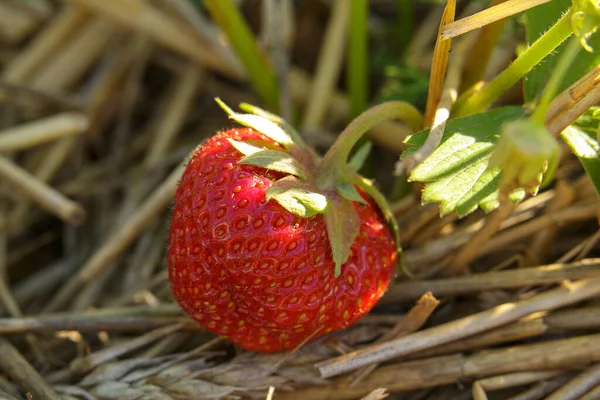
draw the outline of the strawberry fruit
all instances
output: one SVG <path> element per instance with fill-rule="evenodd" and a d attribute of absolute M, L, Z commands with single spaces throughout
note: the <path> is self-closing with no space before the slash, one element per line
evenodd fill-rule
<path fill-rule="evenodd" d="M 208 330 L 227 337 L 236 345 L 247 350 L 270 352 L 292 349 L 317 336 L 347 328 L 369 312 L 382 295 L 393 277 L 398 256 L 396 241 L 385 222 L 393 223 L 382 195 L 366 180 L 357 174 L 356 160 L 346 163 L 351 148 L 362 134 L 352 130 L 344 134 L 321 160 L 285 122 L 257 108 L 246 106 L 254 114 L 237 114 L 220 103 L 232 118 L 250 128 L 230 129 L 213 136 L 193 152 L 176 192 L 171 225 L 168 254 L 169 272 L 174 297 L 186 312 Z"/>

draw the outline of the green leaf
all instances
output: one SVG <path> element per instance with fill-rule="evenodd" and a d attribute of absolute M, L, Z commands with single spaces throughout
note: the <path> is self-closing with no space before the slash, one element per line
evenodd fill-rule
<path fill-rule="evenodd" d="M 347 164 L 350 169 L 355 172 L 359 171 L 363 166 L 365 162 L 369 155 L 372 148 L 372 144 L 370 141 L 366 141 L 356 152 L 352 157 L 348 164 Z"/>
<path fill-rule="evenodd" d="M 258 115 L 246 114 L 241 114 L 234 111 L 218 98 L 214 99 L 222 109 L 228 114 L 230 118 L 242 125 L 249 127 L 263 134 L 278 143 L 287 148 L 294 144 L 292 138 L 280 126 L 266 118 Z"/>
<path fill-rule="evenodd" d="M 520 107 L 511 106 L 494 109 L 487 112 L 449 121 L 440 144 L 434 152 L 413 170 L 409 180 L 426 183 L 423 195 L 424 202 L 439 202 L 442 215 L 456 211 L 461 216 L 466 215 L 476 210 L 478 206 L 487 212 L 492 210 L 498 206 L 498 187 L 500 179 L 500 169 L 487 169 L 490 156 L 504 123 L 524 117 L 525 111 Z M 429 132 L 425 130 L 408 137 L 407 143 L 412 146 L 423 146 Z M 402 159 L 418 149 L 414 148 L 403 152 Z M 514 194 L 510 197 L 515 198 Z"/>
<path fill-rule="evenodd" d="M 239 161 L 239 163 L 257 166 L 263 168 L 293 175 L 305 180 L 309 177 L 309 173 L 298 160 L 289 154 L 283 151 L 264 149 L 242 142 L 236 141 L 232 139 L 228 139 L 232 146 L 246 156 Z"/>
<path fill-rule="evenodd" d="M 528 10 L 525 15 L 525 21 L 527 41 L 530 45 L 545 32 L 568 10 L 572 3 L 572 0 L 554 0 Z M 533 101 L 541 93 L 554 69 L 555 65 L 565 48 L 566 43 L 562 43 L 553 53 L 549 55 L 539 64 L 525 77 L 524 90 L 524 97 L 527 102 Z M 584 75 L 600 62 L 600 40 L 600 34 L 596 34 L 589 39 L 589 45 L 597 50 L 592 54 L 586 51 L 580 51 L 573 61 L 568 73 L 558 89 L 559 92 L 564 90 Z"/>
<path fill-rule="evenodd" d="M 328 200 L 324 195 L 317 192 L 307 183 L 303 182 L 292 176 L 288 176 L 275 182 L 272 187 L 268 189 L 265 196 L 267 200 L 272 199 L 276 201 L 287 210 L 296 215 L 306 218 L 312 217 L 318 214 L 324 213 L 328 204 Z"/>
<path fill-rule="evenodd" d="M 330 197 L 325 213 L 325 220 L 328 236 L 332 251 L 332 255 L 335 265 L 335 277 L 339 276 L 341 272 L 341 267 L 349 258 L 351 247 L 359 233 L 360 229 L 360 222 L 359 217 L 352 203 L 348 200 L 338 195 Z"/>
<path fill-rule="evenodd" d="M 600 107 L 595 106 L 590 108 L 583 113 L 572 125 L 580 129 L 589 134 L 593 137 L 596 137 L 597 141 L 600 134 Z"/>
<path fill-rule="evenodd" d="M 581 130 L 569 125 L 561 134 L 565 141 L 571 148 L 580 161 L 595 187 L 598 194 L 600 194 L 600 143 Z"/>

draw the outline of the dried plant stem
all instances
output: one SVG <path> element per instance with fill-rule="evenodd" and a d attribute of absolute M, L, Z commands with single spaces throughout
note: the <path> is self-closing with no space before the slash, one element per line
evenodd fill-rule
<path fill-rule="evenodd" d="M 579 400 L 596 400 L 600 399 L 600 386 L 598 386 L 587 393 L 580 398 Z"/>
<path fill-rule="evenodd" d="M 0 3 L 0 37 L 2 41 L 15 44 L 25 39 L 35 28 L 39 24 L 39 19 L 20 9 L 12 7 L 4 2 L 5 3 Z"/>
<path fill-rule="evenodd" d="M 511 373 L 478 380 L 477 382 L 483 390 L 491 391 L 529 384 L 548 379 L 550 379 L 565 373 L 565 370 L 552 370 L 548 371 L 531 371 Z"/>
<path fill-rule="evenodd" d="M 588 109 L 596 104 L 600 101 L 600 85 L 598 85 L 573 104 L 571 108 L 562 113 L 551 121 L 546 123 L 547 128 L 552 134 L 556 135 L 563 131 Z M 600 79 L 598 79 L 599 83 Z"/>
<path fill-rule="evenodd" d="M 114 26 L 104 20 L 94 19 L 87 24 L 82 26 L 77 33 L 67 44 L 63 44 L 60 49 L 43 68 L 40 67 L 32 80 L 32 86 L 37 89 L 44 90 L 51 92 L 60 92 L 73 86 L 91 67 L 99 58 L 116 31 Z"/>
<path fill-rule="evenodd" d="M 312 82 L 302 123 L 302 128 L 305 129 L 317 128 L 321 126 L 327 110 L 331 95 L 340 72 L 341 66 L 344 59 L 342 56 L 347 39 L 349 18 L 350 16 L 350 2 L 341 0 L 337 0 L 334 4 L 322 47 L 320 52 L 315 76 Z"/>
<path fill-rule="evenodd" d="M 552 0 L 510 0 L 497 4 L 480 12 L 453 22 L 445 26 L 441 34 L 444 39 L 449 39 L 466 33 L 511 16 L 548 2 Z"/>
<path fill-rule="evenodd" d="M 288 394 L 281 393 L 280 398 L 284 400 L 296 398 L 326 398 L 330 400 L 355 399 L 377 388 L 385 387 L 389 392 L 404 391 L 449 384 L 461 380 L 519 372 L 562 369 L 571 368 L 600 359 L 600 334 L 563 339 L 496 349 L 487 349 L 468 356 L 458 354 L 383 366 L 378 369 L 365 379 L 360 387 L 352 388 L 348 386 L 346 377 L 340 377 L 323 386 L 316 386 L 297 390 Z"/>
<path fill-rule="evenodd" d="M 68 137 L 59 140 L 50 147 L 50 149 L 46 150 L 44 156 L 39 165 L 35 170 L 33 175 L 39 182 L 48 183 L 56 175 L 75 147 L 78 142 L 76 137 Z M 10 216 L 9 230 L 12 235 L 17 235 L 29 226 L 26 221 L 30 212 L 30 204 L 27 200 L 17 203 Z"/>
<path fill-rule="evenodd" d="M 587 220 L 595 217 L 598 210 L 598 205 L 595 201 L 591 203 L 576 203 L 569 207 L 557 211 L 550 215 L 544 215 L 536 218 L 529 222 L 504 231 L 492 238 L 480 251 L 480 256 L 498 251 L 513 243 L 517 242 L 538 232 L 551 226 L 560 225 L 564 226 L 565 223 Z"/>
<path fill-rule="evenodd" d="M 592 366 L 583 372 L 568 383 L 547 397 L 546 400 L 575 400 L 580 399 L 582 395 L 583 395 L 595 387 L 600 383 L 600 364 Z"/>
<path fill-rule="evenodd" d="M 533 258 L 532 263 L 533 265 L 537 265 L 543 262 L 542 255 L 547 254 L 553 243 L 560 229 L 560 226 L 556 225 L 547 228 L 533 236 L 528 252 L 531 258 Z M 555 191 L 555 195 L 550 201 L 544 210 L 544 214 L 551 214 L 570 205 L 575 199 L 576 194 L 574 189 L 570 184 L 563 180 L 557 182 Z"/>
<path fill-rule="evenodd" d="M 360 350 L 329 360 L 320 363 L 316 365 L 323 377 L 329 377 L 337 375 L 356 369 L 374 362 L 382 362 L 398 356 L 407 355 L 434 345 L 438 345 L 479 333 L 505 324 L 536 312 L 550 310 L 572 304 L 577 302 L 600 294 L 600 278 L 590 278 L 571 283 L 567 286 L 562 286 L 531 297 L 527 299 L 500 305 L 489 310 L 484 311 L 415 333 L 383 344 L 368 346 Z"/>
<path fill-rule="evenodd" d="M 405 216 L 405 218 L 399 221 L 399 226 L 402 228 L 400 234 L 402 243 L 410 243 L 418 232 L 420 232 L 428 226 L 438 220 L 440 212 L 438 204 L 427 204 L 421 207 L 414 207 L 411 213 Z"/>
<path fill-rule="evenodd" d="M 221 55 L 205 45 L 184 25 L 179 23 L 155 8 L 148 2 L 136 0 L 116 0 L 112 1 L 98 0 L 65 0 L 71 3 L 84 7 L 105 17 L 120 25 L 137 31 L 166 47 L 184 54 L 204 67 L 224 74 L 233 78 L 239 78 L 238 72 L 230 67 L 229 64 L 223 62 Z"/>
<path fill-rule="evenodd" d="M 2 71 L 2 78 L 11 83 L 22 83 L 29 79 L 34 72 L 39 68 L 42 63 L 64 44 L 67 38 L 87 20 L 88 14 L 76 7 L 65 7 L 49 24 L 42 33 L 38 34 L 28 46 L 22 51 L 18 53 Z"/>
<path fill-rule="evenodd" d="M 65 197 L 58 191 L 40 181 L 23 169 L 5 157 L 0 156 L 0 176 L 4 178 L 10 185 L 17 188 L 23 192 L 44 209 L 57 216 L 66 222 L 76 225 L 82 223 L 86 213 L 80 204 Z"/>
<path fill-rule="evenodd" d="M 500 228 L 501 224 L 508 218 L 516 208 L 516 204 L 510 201 L 508 201 L 501 204 L 499 208 L 495 210 L 487 217 L 484 225 L 481 230 L 477 232 L 459 252 L 453 260 L 450 266 L 445 272 L 448 275 L 454 275 L 459 274 L 468 270 L 468 264 L 477 257 L 480 250 Z"/>
<path fill-rule="evenodd" d="M 157 122 L 154 134 L 154 139 L 151 143 L 146 156 L 145 163 L 148 168 L 158 163 L 168 150 L 173 141 L 182 128 L 193 102 L 198 89 L 204 78 L 204 72 L 197 65 L 190 63 L 186 67 L 182 75 L 173 87 L 172 95 L 166 99 L 164 111 L 160 113 L 160 117 Z"/>
<path fill-rule="evenodd" d="M 80 312 L 46 314 L 38 316 L 33 316 L 9 318 L 0 318 L 0 334 L 20 334 L 28 332 L 55 332 L 67 330 L 75 330 L 83 332 L 97 332 L 101 330 L 131 332 L 144 331 L 178 323 L 184 324 L 183 329 L 195 331 L 201 329 L 199 325 L 183 315 L 179 307 L 173 304 L 154 306 L 137 306 L 117 308 L 109 308 Z"/>
<path fill-rule="evenodd" d="M 543 318 L 531 318 L 533 319 L 521 320 L 514 323 L 487 331 L 480 334 L 462 339 L 416 353 L 407 357 L 407 360 L 414 360 L 439 356 L 489 347 L 496 346 L 500 344 L 514 342 L 520 340 L 538 337 L 544 334 L 550 329 Z"/>
<path fill-rule="evenodd" d="M 59 400 L 61 399 L 39 374 L 19 352 L 4 338 L 0 338 L 0 370 L 8 375 L 26 391 L 31 394 L 33 399 L 40 399 Z"/>
<path fill-rule="evenodd" d="M 392 286 L 381 300 L 382 303 L 392 303 L 406 301 L 417 298 L 430 290 L 434 296 L 438 297 L 452 296 L 476 292 L 500 289 L 507 289 L 556 283 L 565 280 L 573 280 L 596 277 L 600 277 L 600 259 L 588 259 L 583 261 L 567 264 L 552 264 L 539 267 L 502 271 L 496 271 L 437 280 L 403 282 Z"/>
<path fill-rule="evenodd" d="M 418 67 L 429 63 L 429 61 L 425 62 L 428 50 L 430 52 L 431 44 L 437 37 L 439 26 L 439 22 L 442 18 L 445 10 L 445 7 L 441 5 L 437 5 L 432 7 L 428 14 L 424 19 L 415 33 L 406 53 L 406 58 L 411 66 Z"/>
<path fill-rule="evenodd" d="M 406 314 L 405 318 L 397 323 L 394 327 L 379 338 L 375 343 L 381 343 L 404 336 L 408 334 L 416 331 L 422 327 L 439 304 L 439 301 L 428 292 L 420 298 L 415 306 Z M 351 388 L 357 386 L 361 381 L 378 367 L 379 363 L 373 363 L 358 370 L 352 375 L 352 379 L 350 383 Z"/>
<path fill-rule="evenodd" d="M 136 211 L 94 254 L 76 275 L 69 280 L 54 297 L 47 307 L 45 311 L 55 311 L 61 308 L 80 288 L 98 276 L 107 268 L 136 240 L 143 231 L 154 219 L 159 213 L 163 212 L 173 197 L 184 169 L 183 163 L 169 175 L 163 182 Z"/>
<path fill-rule="evenodd" d="M 504 29 L 506 20 L 502 19 L 486 25 L 481 28 L 477 34 L 477 38 L 469 53 L 471 58 L 479 61 L 466 63 L 463 71 L 459 93 L 466 91 L 482 80 L 488 66 L 493 51 L 494 51 Z M 491 3 L 493 7 L 502 4 L 508 0 L 493 0 Z"/>
<path fill-rule="evenodd" d="M 432 64 L 430 75 L 430 80 L 428 92 L 426 109 L 424 117 L 424 126 L 434 125 L 434 118 L 440 106 L 440 100 L 442 96 L 444 81 L 452 40 L 442 37 L 442 31 L 446 25 L 454 21 L 456 8 L 456 0 L 448 0 L 445 7 L 439 26 L 436 42 L 434 48 Z"/>
<path fill-rule="evenodd" d="M 450 58 L 449 54 L 451 40 L 440 41 L 439 37 L 433 57 L 444 57 L 443 64 L 448 63 L 447 70 L 443 71 L 436 67 L 432 69 L 430 80 L 430 86 L 428 96 L 436 96 L 437 102 L 432 110 L 425 110 L 431 113 L 429 121 L 425 115 L 425 126 L 431 124 L 430 132 L 424 145 L 396 166 L 396 174 L 403 172 L 410 173 L 417 165 L 434 152 L 441 142 L 447 122 L 450 116 L 450 111 L 457 97 L 464 65 L 468 58 L 466 54 L 472 46 L 475 36 L 469 36 L 458 42 Z M 445 79 L 445 81 L 436 82 L 432 79 Z M 455 12 L 451 9 L 452 19 Z M 430 107 L 429 97 L 427 107 Z M 451 6 L 449 1 L 447 7 Z M 445 12 L 445 17 L 449 18 Z M 440 29 L 444 22 L 443 20 Z"/>
<path fill-rule="evenodd" d="M 65 136 L 81 134 L 87 130 L 89 123 L 87 117 L 80 113 L 63 113 L 0 131 L 0 152 L 14 152 L 24 150 Z"/>
<path fill-rule="evenodd" d="M 81 358 L 73 360 L 69 368 L 71 372 L 78 374 L 85 373 L 102 364 L 112 360 L 124 354 L 138 349 L 177 331 L 181 329 L 181 324 L 175 324 L 162 327 L 149 332 L 136 338 L 93 353 Z"/>
<path fill-rule="evenodd" d="M 553 380 L 543 381 L 534 386 L 518 395 L 511 397 L 506 400 L 539 400 L 553 391 L 558 388 L 570 378 L 571 374 L 565 374 L 560 376 L 559 376 Z"/>
<path fill-rule="evenodd" d="M 568 113 L 571 108 L 578 102 L 580 101 L 589 93 L 600 86 L 600 65 L 597 65 L 582 77 L 553 99 L 548 108 L 545 123 L 550 124 L 564 113 Z"/>

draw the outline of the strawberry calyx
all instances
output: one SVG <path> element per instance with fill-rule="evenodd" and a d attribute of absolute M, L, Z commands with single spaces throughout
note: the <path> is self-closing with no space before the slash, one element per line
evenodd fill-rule
<path fill-rule="evenodd" d="M 288 211 L 303 218 L 309 218 L 319 214 L 323 215 L 335 265 L 335 277 L 341 274 L 341 267 L 348 259 L 351 247 L 360 232 L 360 219 L 353 203 L 366 203 L 361 192 L 370 197 L 379 208 L 394 234 L 399 256 L 401 253 L 398 226 L 384 195 L 371 182 L 357 173 L 370 151 L 370 144 L 361 147 L 348 162 L 350 152 L 359 140 L 375 125 L 385 120 L 394 119 L 406 120 L 415 131 L 422 127 L 423 119 L 419 111 L 408 103 L 397 101 L 385 103 L 374 107 L 359 116 L 349 124 L 322 159 L 310 148 L 306 145 L 298 133 L 286 122 L 279 117 L 257 107 L 246 104 L 240 106 L 247 114 L 238 114 L 217 98 L 217 102 L 230 118 L 243 125 L 262 133 L 280 146 L 277 149 L 265 142 L 259 143 L 238 142 L 230 138 L 230 143 L 245 156 L 238 162 L 253 165 L 287 174 L 285 177 L 276 181 L 266 194 L 267 200 L 275 200 Z"/>

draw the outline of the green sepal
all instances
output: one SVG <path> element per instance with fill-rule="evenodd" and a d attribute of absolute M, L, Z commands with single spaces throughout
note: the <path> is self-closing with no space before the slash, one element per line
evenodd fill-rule
<path fill-rule="evenodd" d="M 316 192 L 310 184 L 303 182 L 292 176 L 288 176 L 275 182 L 272 187 L 268 189 L 265 196 L 267 200 L 274 200 L 290 212 L 304 218 L 309 218 L 319 214 L 323 214 L 327 208 L 328 202 L 327 197 L 320 193 Z"/>
<path fill-rule="evenodd" d="M 290 135 L 284 131 L 281 127 L 272 121 L 261 116 L 249 114 L 241 114 L 235 112 L 218 98 L 214 99 L 218 104 L 229 116 L 232 119 L 244 126 L 249 127 L 263 134 L 278 143 L 287 148 L 292 147 L 294 143 Z"/>
<path fill-rule="evenodd" d="M 239 106 L 240 109 L 251 114 L 253 114 L 271 121 L 281 127 L 292 139 L 294 143 L 298 146 L 302 147 L 306 147 L 305 143 L 301 136 L 289 123 L 279 116 L 270 112 L 248 103 L 241 103 Z"/>
<path fill-rule="evenodd" d="M 519 119 L 505 123 L 502 127 L 500 136 L 489 160 L 488 169 L 492 170 L 497 168 L 501 168 L 501 178 L 500 185 L 501 189 L 509 189 L 507 193 L 517 188 L 522 188 L 533 195 L 537 194 L 539 187 L 548 183 L 552 177 L 560 159 L 560 147 L 557 140 L 548 132 L 547 128 L 530 119 Z"/>
<path fill-rule="evenodd" d="M 372 148 L 372 144 L 370 141 L 366 141 L 356 152 L 351 158 L 347 165 L 350 170 L 357 172 L 362 168 L 365 162 L 369 155 Z"/>
<path fill-rule="evenodd" d="M 343 197 L 348 200 L 358 202 L 363 204 L 367 203 L 357 190 L 355 186 L 352 182 L 345 180 L 336 180 L 335 184 L 337 192 Z"/>
<path fill-rule="evenodd" d="M 261 167 L 267 169 L 294 175 L 304 180 L 308 179 L 309 173 L 296 158 L 283 151 L 268 149 L 263 149 L 247 143 L 236 141 L 232 139 L 228 139 L 232 146 L 246 156 L 239 161 L 239 163 Z"/>
<path fill-rule="evenodd" d="M 341 267 L 348 259 L 350 255 L 352 245 L 358 236 L 360 229 L 360 220 L 352 202 L 336 194 L 329 197 L 329 201 L 324 216 L 328 237 L 332 251 L 332 255 L 335 265 L 335 278 L 341 274 Z"/>
<path fill-rule="evenodd" d="M 396 246 L 398 257 L 398 267 L 409 277 L 414 279 L 414 276 L 407 268 L 404 263 L 403 254 L 400 241 L 400 230 L 396 219 L 394 216 L 390 206 L 385 197 L 371 181 L 358 174 L 354 174 L 352 177 L 353 182 L 360 188 L 373 200 L 380 210 L 392 231 Z"/>

